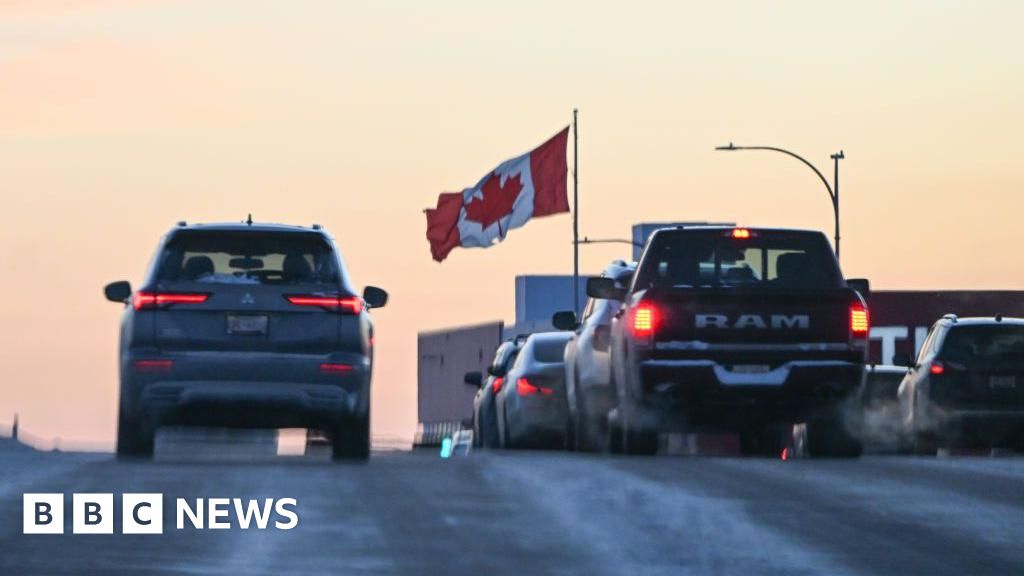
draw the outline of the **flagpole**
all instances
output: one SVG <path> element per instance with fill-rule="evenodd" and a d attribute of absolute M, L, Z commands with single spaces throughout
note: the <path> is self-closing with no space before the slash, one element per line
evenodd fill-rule
<path fill-rule="evenodd" d="M 578 316 L 580 312 L 579 303 L 579 257 L 578 216 L 578 138 L 577 115 L 578 110 L 574 108 L 573 113 L 573 198 L 573 246 L 574 250 L 573 259 L 573 307 L 574 313 Z"/>

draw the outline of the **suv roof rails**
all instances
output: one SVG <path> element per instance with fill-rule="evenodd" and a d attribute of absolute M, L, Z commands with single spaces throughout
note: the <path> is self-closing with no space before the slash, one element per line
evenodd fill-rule
<path fill-rule="evenodd" d="M 179 227 L 185 227 L 189 224 L 186 223 L 188 222 L 184 220 L 179 220 L 176 225 Z"/>
<path fill-rule="evenodd" d="M 950 320 L 954 323 L 958 322 L 958 316 L 955 314 L 951 313 L 947 313 L 941 318 L 943 319 Z"/>
<path fill-rule="evenodd" d="M 315 223 L 311 225 L 312 230 L 321 230 L 322 228 L 320 224 Z"/>
<path fill-rule="evenodd" d="M 1003 316 L 1000 312 L 1000 314 L 996 314 L 994 318 L 996 322 L 1000 322 L 1003 320 Z"/>

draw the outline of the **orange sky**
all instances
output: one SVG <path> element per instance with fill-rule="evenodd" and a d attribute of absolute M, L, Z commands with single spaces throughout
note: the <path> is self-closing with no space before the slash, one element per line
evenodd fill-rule
<path fill-rule="evenodd" d="M 411 436 L 415 426 L 415 343 L 418 330 L 493 319 L 512 321 L 514 275 L 570 271 L 570 218 L 566 215 L 534 221 L 492 250 L 457 250 L 440 266 L 430 260 L 422 211 L 440 193 L 471 185 L 498 162 L 532 148 L 570 121 L 572 107 L 580 108 L 581 233 L 594 237 L 623 236 L 635 221 L 713 219 L 831 230 L 831 209 L 823 188 L 805 166 L 768 153 L 714 153 L 712 147 L 729 142 L 788 146 L 828 169 L 828 155 L 842 147 L 843 265 L 848 275 L 870 277 L 876 288 L 1022 288 L 1024 272 L 1017 246 L 1024 177 L 1017 150 L 1024 130 L 1024 4 L 1015 2 L 787 3 L 577 2 L 321 2 L 10 0 L 0 3 L 0 266 L 0 423 L 19 410 L 24 428 L 46 437 L 112 446 L 117 392 L 115 356 L 119 310 L 102 299 L 102 285 L 118 278 L 138 282 L 159 236 L 176 221 L 238 220 L 251 211 L 258 220 L 324 225 L 335 235 L 357 284 L 378 284 L 392 292 L 391 305 L 375 314 L 379 343 L 373 419 L 375 433 Z M 615 245 L 583 247 L 582 269 L 592 272 L 623 251 Z"/>

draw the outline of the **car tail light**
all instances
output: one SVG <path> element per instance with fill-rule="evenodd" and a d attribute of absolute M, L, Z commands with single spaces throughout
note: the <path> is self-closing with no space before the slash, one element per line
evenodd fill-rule
<path fill-rule="evenodd" d="M 539 395 L 537 394 L 548 396 L 553 394 L 553 389 L 540 386 L 536 386 L 529 382 L 526 377 L 518 379 L 516 387 L 517 392 L 519 396 Z"/>
<path fill-rule="evenodd" d="M 173 361 L 165 359 L 143 359 L 133 361 L 133 367 L 136 372 L 169 372 L 173 366 Z"/>
<path fill-rule="evenodd" d="M 504 382 L 504 377 L 496 377 L 493 382 L 493 393 L 495 394 L 499 393 L 501 389 Z"/>
<path fill-rule="evenodd" d="M 946 367 L 943 363 L 939 361 L 935 361 L 930 367 L 929 372 L 933 375 L 941 375 L 946 371 Z"/>
<path fill-rule="evenodd" d="M 868 336 L 870 326 L 869 319 L 869 313 L 867 308 L 861 301 L 855 301 L 850 306 L 850 310 L 849 314 L 850 320 L 850 330 L 853 336 L 863 338 Z"/>
<path fill-rule="evenodd" d="M 363 308 L 363 303 L 362 299 L 352 296 L 341 297 L 333 296 L 297 295 L 287 295 L 286 298 L 291 304 L 301 306 L 310 306 L 319 307 L 347 314 L 356 315 L 360 314 Z"/>
<path fill-rule="evenodd" d="M 648 302 L 641 302 L 633 309 L 632 318 L 632 327 L 633 335 L 638 338 L 650 338 L 654 333 L 657 328 L 660 318 L 659 310 L 652 304 Z"/>
<path fill-rule="evenodd" d="M 205 302 L 209 298 L 209 294 L 201 293 L 166 293 L 148 292 L 140 291 L 135 294 L 132 299 L 132 303 L 135 310 L 158 308 L 170 305 L 179 304 L 200 304 Z"/>

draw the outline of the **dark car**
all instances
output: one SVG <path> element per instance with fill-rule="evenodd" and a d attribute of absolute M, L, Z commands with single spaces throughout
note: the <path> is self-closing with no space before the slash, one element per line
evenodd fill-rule
<path fill-rule="evenodd" d="M 865 281 L 855 290 L 843 279 L 835 255 L 823 234 L 812 231 L 711 226 L 662 229 L 650 236 L 629 289 L 619 288 L 611 278 L 593 278 L 588 281 L 589 296 L 623 301 L 623 309 L 612 322 L 611 369 L 619 403 L 609 416 L 611 448 L 632 453 L 656 452 L 660 434 L 711 431 L 738 433 L 744 454 L 779 454 L 793 423 L 807 423 L 807 452 L 817 456 L 857 456 L 862 448 L 855 435 L 859 417 L 856 395 L 862 382 L 869 330 L 867 307 L 859 291 L 866 291 Z"/>
<path fill-rule="evenodd" d="M 494 397 L 501 389 L 505 382 L 505 376 L 515 360 L 525 340 L 525 336 L 521 336 L 502 343 L 498 348 L 488 369 L 485 382 L 484 376 L 478 372 L 467 372 L 464 378 L 465 383 L 479 388 L 474 398 L 473 407 L 473 443 L 475 447 L 494 448 L 499 448 L 498 426 L 494 404 Z"/>
<path fill-rule="evenodd" d="M 572 330 L 573 334 L 566 348 L 565 357 L 565 381 L 575 448 L 580 451 L 601 451 L 606 449 L 607 431 L 607 415 L 614 405 L 615 392 L 611 383 L 610 366 L 610 330 L 613 317 L 619 312 L 622 302 L 615 300 L 589 298 L 581 317 L 578 321 L 573 311 L 557 312 L 552 319 L 555 327 L 562 330 Z M 635 263 L 629 264 L 619 260 L 610 263 L 600 276 L 614 279 L 619 286 L 625 288 L 629 283 L 635 268 Z"/>
<path fill-rule="evenodd" d="M 120 393 L 117 452 L 121 456 L 152 456 L 156 429 L 163 425 L 262 428 L 309 428 L 325 430 L 332 442 L 335 459 L 366 459 L 369 454 L 370 383 L 373 366 L 373 325 L 367 310 L 385 305 L 388 295 L 381 289 L 368 286 L 361 296 L 354 290 L 332 238 L 317 225 L 311 228 L 252 223 L 196 225 L 180 224 L 164 236 L 141 286 L 133 293 L 128 281 L 114 282 L 104 288 L 107 299 L 125 304 L 120 337 Z"/>
<path fill-rule="evenodd" d="M 904 378 L 898 390 L 901 427 L 901 449 L 932 455 L 942 446 L 965 447 L 1011 447 L 1024 450 L 1024 318 L 960 318 L 948 314 L 933 325 L 909 371 Z"/>

